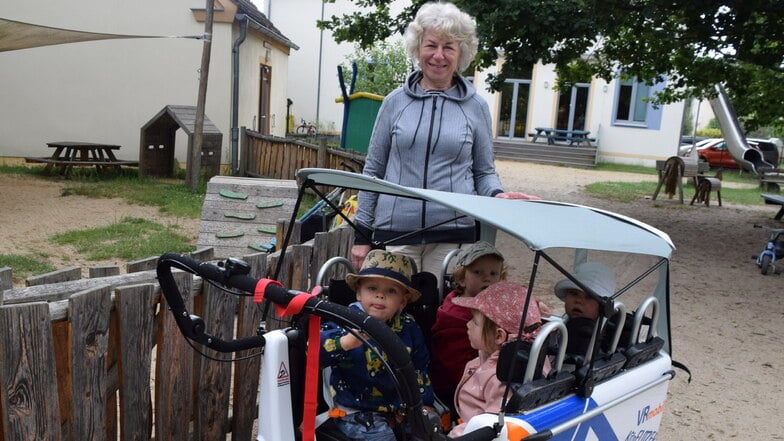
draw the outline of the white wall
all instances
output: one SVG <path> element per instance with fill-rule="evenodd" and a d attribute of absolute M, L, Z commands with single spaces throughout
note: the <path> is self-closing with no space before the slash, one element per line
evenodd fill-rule
<path fill-rule="evenodd" d="M 345 0 L 337 0 L 333 3 L 324 3 L 320 0 L 265 0 L 264 6 L 260 8 L 282 33 L 299 46 L 299 50 L 291 52 L 287 95 L 293 102 L 291 110 L 295 118 L 295 126 L 300 124 L 302 118 L 311 123 L 317 120 L 321 131 L 340 133 L 343 117 L 343 104 L 334 102 L 341 94 L 336 67 L 341 64 L 349 64 L 345 59 L 355 51 L 353 43 L 336 44 L 331 32 L 319 30 L 316 26 L 316 20 L 328 19 L 333 15 L 341 15 L 357 9 L 353 3 Z M 394 15 L 411 2 L 407 0 L 393 2 L 391 14 Z"/>
<path fill-rule="evenodd" d="M 122 148 L 117 156 L 123 159 L 137 159 L 141 127 L 167 104 L 196 105 L 203 42 L 199 40 L 176 38 L 155 38 L 96 41 L 34 48 L 0 53 L 0 156 L 48 156 L 51 152 L 44 143 L 55 141 L 81 141 L 120 144 Z M 119 34 L 176 36 L 203 34 L 204 25 L 195 21 L 190 8 L 204 8 L 200 1 L 168 2 L 141 0 L 130 2 L 108 2 L 100 0 L 64 1 L 31 0 L 24 2 L 0 2 L 0 17 L 53 27 Z M 231 26 L 226 23 L 214 23 L 206 115 L 223 133 L 223 163 L 229 162 L 231 67 L 230 50 L 232 39 Z M 184 134 L 178 133 L 177 159 L 183 162 L 186 157 Z"/>

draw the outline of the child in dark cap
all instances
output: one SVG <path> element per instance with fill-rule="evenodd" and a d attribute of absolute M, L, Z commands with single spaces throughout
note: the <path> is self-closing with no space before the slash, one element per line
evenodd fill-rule
<path fill-rule="evenodd" d="M 435 322 L 431 330 L 431 348 L 432 356 L 430 371 L 435 394 L 442 402 L 452 406 L 455 390 L 462 375 L 466 363 L 478 356 L 476 349 L 472 348 L 466 333 L 466 324 L 471 318 L 471 310 L 453 303 L 456 298 L 471 298 L 490 285 L 506 278 L 506 272 L 503 255 L 492 245 L 483 241 L 479 241 L 461 250 L 456 259 L 454 274 L 455 289 L 447 295 L 437 312 Z"/>

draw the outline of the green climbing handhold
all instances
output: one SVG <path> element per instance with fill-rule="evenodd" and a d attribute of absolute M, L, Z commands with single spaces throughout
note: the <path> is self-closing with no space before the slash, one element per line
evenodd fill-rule
<path fill-rule="evenodd" d="M 240 199 L 244 200 L 247 199 L 248 195 L 240 192 L 236 192 L 229 190 L 224 189 L 219 191 L 220 196 L 233 199 Z"/>
<path fill-rule="evenodd" d="M 217 232 L 216 235 L 217 238 L 233 238 L 240 237 L 244 235 L 244 232 L 240 231 L 227 231 L 225 232 Z"/>
<path fill-rule="evenodd" d="M 259 232 L 269 234 L 276 234 L 277 232 L 277 228 L 275 227 L 261 226 L 257 228 L 258 233 Z"/>
<path fill-rule="evenodd" d="M 246 213 L 228 212 L 224 212 L 225 217 L 241 219 L 242 220 L 252 220 L 256 218 L 256 215 L 251 213 Z"/>
<path fill-rule="evenodd" d="M 260 209 L 279 207 L 283 205 L 283 201 L 261 201 L 256 204 L 256 207 Z"/>

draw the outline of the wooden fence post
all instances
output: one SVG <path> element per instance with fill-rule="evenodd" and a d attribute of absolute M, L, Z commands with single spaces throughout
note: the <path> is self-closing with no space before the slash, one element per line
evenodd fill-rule
<path fill-rule="evenodd" d="M 234 376 L 232 411 L 233 415 L 232 424 L 232 441 L 251 441 L 253 437 L 253 426 L 257 416 L 256 407 L 261 359 L 260 350 L 248 350 L 237 353 L 236 357 L 241 360 L 236 363 L 235 372 L 243 374 Z M 249 297 L 241 297 L 239 304 L 237 322 L 237 335 L 243 337 L 255 335 L 263 319 L 263 310 Z M 258 278 L 267 277 L 267 253 L 257 253 L 242 257 L 250 266 L 250 276 Z M 246 358 L 250 355 L 255 353 L 259 356 Z"/>
<path fill-rule="evenodd" d="M 8 267 L 0 267 L 0 304 L 2 304 L 2 291 L 13 288 L 13 273 L 12 268 Z"/>
<path fill-rule="evenodd" d="M 120 411 L 122 432 L 121 439 L 128 440 L 145 440 L 150 439 L 153 424 L 152 415 L 151 386 L 150 388 L 152 350 L 155 343 L 156 309 L 159 297 L 151 283 L 116 288 L 115 301 L 120 332 L 120 360 L 122 371 Z"/>
<path fill-rule="evenodd" d="M 48 304 L 44 302 L 37 302 L 20 305 L 4 306 L 0 307 L 0 329 L 4 330 L 0 335 L 0 405 L 2 411 L 2 439 L 9 440 L 36 439 L 57 441 L 61 440 L 60 415 L 57 397 L 58 393 L 55 368 L 54 350 Z"/>
<path fill-rule="evenodd" d="M 170 338 L 162 338 L 158 344 L 154 406 L 155 410 L 155 440 L 189 441 L 189 424 L 184 423 L 191 420 L 193 404 L 193 350 L 182 337 L 171 313 L 168 312 L 160 315 L 159 334 Z M 188 311 L 192 311 L 194 302 L 191 289 L 193 282 L 193 276 L 186 272 L 174 272 L 173 276 L 179 291 L 182 295 L 184 304 Z M 166 311 L 167 307 L 162 297 L 161 311 Z M 180 336 L 172 339 L 171 336 Z"/>
<path fill-rule="evenodd" d="M 72 295 L 69 301 L 69 320 L 71 324 L 71 360 L 74 367 L 72 372 L 73 402 L 73 416 L 72 435 L 73 439 L 85 440 L 98 439 L 106 436 L 107 414 L 107 399 L 115 394 L 109 393 L 110 375 L 106 370 L 107 360 L 109 356 L 109 331 L 112 302 L 110 286 L 104 286 Z"/>
<path fill-rule="evenodd" d="M 26 282 L 26 286 L 34 286 L 57 283 L 61 282 L 77 280 L 81 279 L 81 269 L 78 265 L 65 268 L 36 276 L 27 277 Z"/>
<path fill-rule="evenodd" d="M 88 268 L 88 277 L 92 279 L 111 276 L 115 276 L 120 274 L 120 267 L 117 265 L 108 265 L 104 266 L 96 266 Z"/>

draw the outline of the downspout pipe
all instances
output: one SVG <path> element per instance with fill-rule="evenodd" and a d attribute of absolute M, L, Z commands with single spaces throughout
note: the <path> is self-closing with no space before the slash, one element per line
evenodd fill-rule
<path fill-rule="evenodd" d="M 239 131 L 238 124 L 239 90 L 239 69 L 240 65 L 239 48 L 246 38 L 249 19 L 246 14 L 238 14 L 234 17 L 239 23 L 239 34 L 232 47 L 232 104 L 230 144 L 231 142 L 231 171 L 234 176 L 239 175 L 238 155 L 239 145 L 238 147 Z"/>

